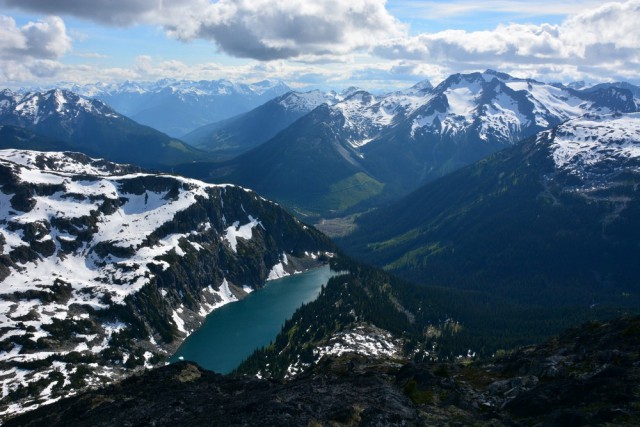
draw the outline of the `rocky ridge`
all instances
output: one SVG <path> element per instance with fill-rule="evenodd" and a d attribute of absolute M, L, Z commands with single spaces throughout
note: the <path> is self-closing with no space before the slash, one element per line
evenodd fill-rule
<path fill-rule="evenodd" d="M 422 425 L 445 426 L 457 425 L 496 426 L 635 425 L 639 415 L 638 401 L 640 366 L 640 317 L 618 319 L 603 323 L 590 323 L 568 331 L 542 345 L 523 348 L 483 361 L 434 362 L 408 363 L 388 357 L 367 357 L 353 353 L 324 357 L 310 369 L 288 381 L 261 380 L 249 377 L 221 376 L 188 363 L 180 363 L 153 370 L 111 386 L 62 401 L 8 421 L 6 426 L 70 426 L 93 425 L 97 426 L 149 424 L 170 425 L 181 423 L 216 425 L 306 425 L 325 426 L 346 425 L 415 426 Z"/>

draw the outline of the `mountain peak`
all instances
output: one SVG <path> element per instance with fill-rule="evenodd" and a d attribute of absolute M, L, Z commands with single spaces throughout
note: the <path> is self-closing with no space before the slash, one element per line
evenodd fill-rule
<path fill-rule="evenodd" d="M 291 90 L 286 84 L 278 80 L 265 80 L 250 84 L 236 83 L 226 79 L 193 81 L 187 80 L 164 79 L 156 81 L 115 83 L 107 85 L 98 83 L 86 85 L 78 88 L 79 93 L 102 101 L 111 106 L 117 111 L 138 122 L 151 127 L 174 137 L 179 138 L 200 127 L 247 112 Z"/>
<path fill-rule="evenodd" d="M 273 100 L 286 109 L 286 110 L 294 112 L 309 112 L 318 106 L 324 103 L 333 103 L 335 97 L 330 93 L 324 93 L 319 90 L 313 90 L 306 92 L 301 92 L 291 91 Z"/>
<path fill-rule="evenodd" d="M 433 85 L 432 84 L 429 80 L 425 79 L 417 83 L 410 88 L 416 91 L 423 91 L 421 92 L 427 91 L 433 89 Z"/>
<path fill-rule="evenodd" d="M 359 102 L 367 105 L 375 102 L 375 97 L 370 93 L 366 91 L 361 89 L 357 89 L 349 93 L 349 95 L 345 98 L 343 102 Z"/>
<path fill-rule="evenodd" d="M 501 80 L 507 81 L 516 79 L 510 75 L 506 73 L 497 71 L 492 69 L 487 69 L 481 74 L 488 76 L 493 76 Z"/>

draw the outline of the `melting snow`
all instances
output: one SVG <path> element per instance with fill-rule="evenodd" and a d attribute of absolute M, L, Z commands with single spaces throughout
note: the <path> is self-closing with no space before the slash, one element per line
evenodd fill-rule
<path fill-rule="evenodd" d="M 331 93 L 324 93 L 318 90 L 314 90 L 307 92 L 291 92 L 283 96 L 279 103 L 282 106 L 287 110 L 301 112 L 309 112 L 323 103 L 333 104 L 335 101 L 335 96 Z"/>
<path fill-rule="evenodd" d="M 318 360 L 324 356 L 329 355 L 334 355 L 339 356 L 345 353 L 353 353 L 371 357 L 399 357 L 401 354 L 401 342 L 390 333 L 384 330 L 367 325 L 358 325 L 352 329 L 338 333 L 331 338 L 326 346 L 320 347 L 314 350 L 315 359 Z"/>
<path fill-rule="evenodd" d="M 273 267 L 269 273 L 267 280 L 273 280 L 281 278 L 289 275 L 289 273 L 285 271 L 282 262 L 280 262 L 273 266 Z"/>
<path fill-rule="evenodd" d="M 272 267 L 271 271 L 269 273 L 267 280 L 273 280 L 288 276 L 291 274 L 284 270 L 286 269 L 283 267 L 288 264 L 288 259 L 286 254 L 282 253 L 281 257 L 281 261 Z"/>
<path fill-rule="evenodd" d="M 640 113 L 629 113 L 631 114 L 597 116 L 591 115 L 569 121 L 558 127 L 551 145 L 552 155 L 557 168 L 571 171 L 576 174 L 581 175 L 587 172 L 595 166 L 611 160 L 615 160 L 615 164 L 620 165 L 623 160 L 640 159 Z M 549 132 L 542 134 L 548 137 Z"/>
<path fill-rule="evenodd" d="M 207 293 L 217 301 L 213 303 L 206 302 L 208 299 L 205 295 L 199 312 L 202 317 L 205 317 L 214 310 L 232 302 L 238 301 L 238 299 L 229 288 L 229 284 L 225 278 L 217 291 L 216 292 L 211 285 L 203 290 L 203 294 Z"/>
<path fill-rule="evenodd" d="M 475 98 L 480 91 L 481 87 L 477 83 L 476 85 L 456 87 L 450 89 L 445 92 L 449 105 L 449 111 L 453 114 L 464 117 L 466 120 L 470 120 L 474 111 L 476 105 Z"/>
<path fill-rule="evenodd" d="M 232 225 L 225 230 L 225 234 L 224 238 L 229 244 L 234 252 L 237 252 L 237 239 L 241 238 L 249 241 L 252 237 L 252 229 L 256 226 L 262 224 L 256 219 L 249 215 L 249 222 L 241 226 L 239 221 L 235 221 Z"/>

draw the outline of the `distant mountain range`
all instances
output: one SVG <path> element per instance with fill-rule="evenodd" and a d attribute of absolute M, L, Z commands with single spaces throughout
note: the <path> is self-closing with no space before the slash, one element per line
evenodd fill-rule
<path fill-rule="evenodd" d="M 636 105 L 640 107 L 640 87 L 626 82 L 615 82 L 611 83 L 604 83 L 598 84 L 588 88 L 582 89 L 587 92 L 591 92 L 596 91 L 601 89 L 614 88 L 618 88 L 628 90 L 633 94 Z"/>
<path fill-rule="evenodd" d="M 377 97 L 364 91 L 355 91 L 338 103 L 321 105 L 266 142 L 232 160 L 222 164 L 192 164 L 179 167 L 181 173 L 216 182 L 231 182 L 248 186 L 282 202 L 302 214 L 328 215 L 366 208 L 408 193 L 421 185 L 458 169 L 543 130 L 588 113 L 635 112 L 637 107 L 631 90 L 610 86 L 584 91 L 517 78 L 490 70 L 482 73 L 452 75 L 433 89 L 427 81 L 406 90 Z M 251 128 L 251 124 L 274 119 L 255 110 L 247 115 L 252 121 L 240 122 L 242 127 Z M 233 131 L 221 138 L 229 146 L 246 145 L 240 136 L 235 143 Z"/>
<path fill-rule="evenodd" d="M 49 153 L 21 150 L 0 150 L 0 364 L 2 397 L 0 413 L 20 411 L 24 402 L 40 403 L 81 390 L 87 386 L 108 382 L 141 368 L 161 364 L 212 310 L 260 288 L 273 271 L 302 271 L 318 264 L 317 258 L 334 247 L 325 236 L 304 225 L 275 204 L 258 197 L 254 192 L 230 185 L 218 186 L 175 176 L 145 173 L 136 167 L 95 160 L 78 153 Z"/>
<path fill-rule="evenodd" d="M 232 158 L 262 144 L 303 116 L 322 104 L 332 105 L 344 99 L 358 89 L 350 88 L 340 93 L 330 92 L 324 92 L 317 90 L 306 92 L 296 92 L 292 91 L 275 98 L 252 110 L 229 119 L 207 125 L 197 129 L 183 137 L 185 141 L 201 149 L 209 151 L 221 158 Z"/>
<path fill-rule="evenodd" d="M 147 126 L 141 125 L 115 111 L 101 101 L 87 98 L 66 90 L 55 89 L 44 92 L 31 92 L 21 94 L 6 90 L 0 92 L 0 125 L 4 126 L 2 144 L 3 148 L 45 149 L 55 151 L 72 150 L 122 163 L 129 163 L 152 168 L 165 168 L 173 164 L 198 160 L 207 157 L 205 153 L 169 136 Z M 10 131 L 11 127 L 24 129 Z"/>
<path fill-rule="evenodd" d="M 585 115 L 539 133 L 521 143 L 424 186 L 394 204 L 358 218 L 356 232 L 340 241 L 352 254 L 415 282 L 487 292 L 525 304 L 599 304 L 632 305 L 640 302 L 637 278 L 640 271 L 638 242 L 640 238 L 640 198 L 637 191 L 640 178 L 640 113 Z"/>
<path fill-rule="evenodd" d="M 291 90 L 287 85 L 279 81 L 271 81 L 267 80 L 251 84 L 234 83 L 227 80 L 206 80 L 196 81 L 166 79 L 155 82 L 100 83 L 80 86 L 69 84 L 66 88 L 81 95 L 103 101 L 120 113 L 142 124 L 152 127 L 173 137 L 178 138 L 202 126 L 246 112 Z"/>

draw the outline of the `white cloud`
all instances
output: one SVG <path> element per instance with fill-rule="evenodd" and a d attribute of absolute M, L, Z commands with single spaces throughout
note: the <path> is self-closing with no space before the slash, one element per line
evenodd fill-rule
<path fill-rule="evenodd" d="M 585 11 L 585 7 L 598 3 L 594 0 L 558 2 L 544 0 L 535 3 L 520 1 L 488 0 L 481 7 L 497 12 L 539 15 L 580 11 L 557 25 L 509 24 L 482 31 L 449 30 L 409 36 L 408 28 L 390 13 L 384 0 L 217 0 L 72 0 L 0 0 L 0 4 L 25 10 L 74 16 L 112 26 L 153 25 L 173 38 L 185 41 L 200 39 L 213 41 L 224 54 L 248 59 L 242 61 L 221 59 L 227 64 L 211 62 L 194 63 L 188 59 L 181 62 L 168 57 L 160 59 L 142 56 L 129 66 L 109 67 L 100 53 L 77 53 L 76 57 L 94 59 L 94 65 L 62 64 L 55 61 L 71 50 L 71 40 L 61 19 L 53 17 L 19 27 L 12 18 L 0 16 L 0 77 L 7 82 L 65 79 L 84 82 L 100 80 L 174 78 L 207 79 L 228 78 L 232 80 L 253 81 L 265 78 L 280 78 L 294 86 L 311 85 L 344 85 L 346 80 L 364 87 L 400 87 L 406 82 L 427 78 L 435 83 L 453 72 L 465 72 L 493 68 L 523 77 L 564 81 L 579 79 L 598 81 L 616 79 L 640 81 L 640 0 L 610 3 Z M 389 5 L 394 12 L 402 8 L 436 16 L 457 16 L 479 12 L 479 3 L 468 0 L 445 2 L 404 0 Z M 72 33 L 76 41 L 82 33 Z"/>
<path fill-rule="evenodd" d="M 64 67 L 56 60 L 72 49 L 71 39 L 67 34 L 64 22 L 59 17 L 48 17 L 42 20 L 28 23 L 19 28 L 13 18 L 0 15 L 0 80 L 8 83 L 41 79 L 54 77 Z"/>
<path fill-rule="evenodd" d="M 498 13 L 521 17 L 527 17 L 574 14 L 579 13 L 586 8 L 594 8 L 602 4 L 603 0 L 566 0 L 562 1 L 552 0 L 525 1 L 503 0 L 489 0 L 480 2 L 476 0 L 452 0 L 444 2 L 438 1 L 412 0 L 401 0 L 394 2 L 393 10 L 399 12 L 404 16 L 414 18 L 418 17 L 429 20 L 444 19 L 455 17 L 467 16 L 475 14 L 493 14 Z"/>
<path fill-rule="evenodd" d="M 598 45 L 614 46 L 616 50 L 629 49 L 636 50 L 636 57 L 640 44 L 640 0 L 634 0 L 623 3 L 609 3 L 598 8 L 573 16 L 562 24 L 562 37 L 564 41 L 571 44 L 587 57 L 589 48 Z"/>
<path fill-rule="evenodd" d="M 370 47 L 377 40 L 401 35 L 407 29 L 385 9 L 386 0 L 321 0 L 317 1 L 299 0 L 220 0 L 213 2 L 206 0 L 57 0 L 0 0 L 0 4 L 32 11 L 53 14 L 66 14 L 110 25 L 131 25 L 139 23 L 159 25 L 172 37 L 182 40 L 204 39 L 214 41 L 220 50 L 232 56 L 262 60 L 293 58 L 305 55 L 324 56 L 349 53 L 359 49 Z"/>
<path fill-rule="evenodd" d="M 162 8 L 163 0 L 0 0 L 0 4 L 28 11 L 53 15 L 70 15 L 95 21 L 103 24 L 123 26 L 143 22 L 146 16 Z M 178 3 L 173 0 L 166 3 Z"/>
<path fill-rule="evenodd" d="M 385 8 L 385 1 L 381 0 L 328 0 L 313 2 L 298 0 L 248 0 L 240 1 L 222 0 L 209 6 L 196 24 L 169 30 L 171 34 L 182 39 L 202 38 L 214 40 L 223 51 L 234 56 L 263 60 L 293 58 L 305 55 L 325 55 L 346 54 L 361 48 L 369 47 L 375 40 L 402 35 L 404 28 Z"/>
<path fill-rule="evenodd" d="M 65 25 L 62 19 L 58 17 L 52 16 L 36 22 L 30 22 L 19 28 L 14 19 L 7 16 L 0 16 L 0 54 L 3 59 L 14 59 L 26 57 L 40 59 L 53 59 L 58 58 L 71 49 L 71 38 L 67 35 Z"/>
<path fill-rule="evenodd" d="M 594 77 L 615 76 L 622 71 L 640 78 L 640 0 L 633 0 L 623 3 L 609 3 L 597 8 L 574 15 L 559 25 L 527 25 L 517 24 L 501 25 L 491 31 L 478 31 L 450 30 L 434 33 L 425 33 L 412 37 L 403 37 L 386 40 L 373 49 L 373 53 L 383 58 L 433 62 L 457 71 L 463 68 L 487 68 L 510 69 L 553 66 L 557 68 L 571 69 Z"/>
<path fill-rule="evenodd" d="M 75 56 L 83 58 L 92 59 L 105 59 L 111 57 L 108 55 L 102 54 L 95 52 L 75 52 L 74 55 Z"/>

